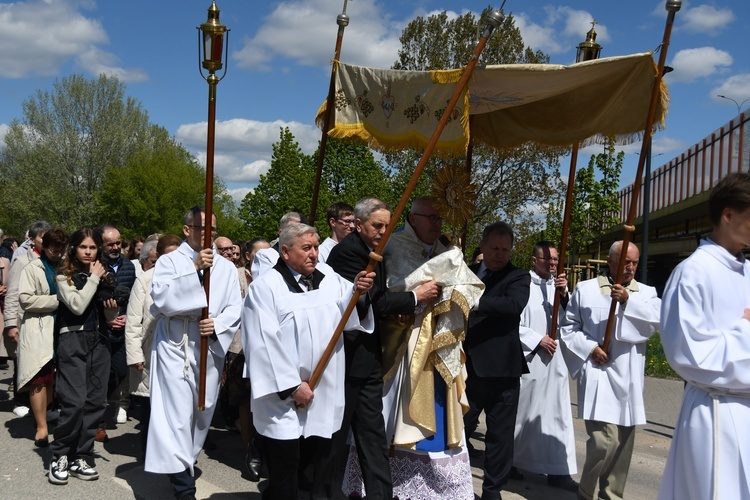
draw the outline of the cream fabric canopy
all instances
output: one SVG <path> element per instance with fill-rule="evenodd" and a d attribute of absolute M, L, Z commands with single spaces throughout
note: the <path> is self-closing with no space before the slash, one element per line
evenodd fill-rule
<path fill-rule="evenodd" d="M 499 148 L 513 147 L 529 142 L 558 146 L 599 142 L 605 136 L 613 136 L 620 145 L 638 139 L 644 130 L 657 69 L 650 52 L 584 62 L 569 66 L 545 64 L 523 65 L 501 65 L 476 68 L 436 146 L 436 151 L 459 154 L 467 150 L 470 114 L 472 118 L 471 131 L 474 140 Z M 336 71 L 335 120 L 329 135 L 336 138 L 357 138 L 380 150 L 412 147 L 422 149 L 429 141 L 464 69 L 426 72 L 374 69 L 339 63 Z M 657 102 L 655 125 L 662 126 L 669 98 L 666 87 L 662 84 Z M 319 128 L 323 126 L 324 103 L 319 110 L 316 119 Z"/>

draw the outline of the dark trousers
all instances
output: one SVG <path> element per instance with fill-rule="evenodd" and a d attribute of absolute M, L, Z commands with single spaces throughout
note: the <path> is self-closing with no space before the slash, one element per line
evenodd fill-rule
<path fill-rule="evenodd" d="M 178 473 L 167 474 L 171 483 L 177 499 L 189 494 L 195 494 L 196 490 L 195 483 L 195 478 L 191 475 L 189 469 Z"/>
<path fill-rule="evenodd" d="M 366 492 L 368 499 L 392 499 L 392 483 L 388 455 L 388 446 L 382 412 L 383 381 L 379 367 L 368 378 L 347 377 L 345 383 L 345 410 L 341 430 L 334 435 L 333 451 L 336 455 L 333 487 L 335 496 L 340 496 L 348 455 L 348 446 L 346 442 L 350 427 L 354 438 Z"/>
<path fill-rule="evenodd" d="M 107 392 L 107 396 L 110 397 L 114 391 L 118 389 L 123 380 L 127 377 L 129 370 L 126 359 L 126 351 L 124 338 L 112 339 L 110 339 L 111 358 L 110 371 Z"/>
<path fill-rule="evenodd" d="M 318 457 L 330 457 L 333 440 L 316 436 L 289 440 L 278 440 L 264 436 L 262 441 L 264 457 L 267 464 L 269 475 L 269 485 L 263 492 L 262 499 L 267 500 L 298 500 L 299 483 L 298 476 L 300 467 L 308 464 L 312 465 L 313 475 L 312 487 L 310 498 L 315 500 L 332 498 L 331 488 L 333 468 L 331 460 L 322 460 Z"/>
<path fill-rule="evenodd" d="M 147 449 L 147 441 L 150 417 L 151 410 L 150 397 L 144 396 L 138 396 L 132 395 L 133 400 L 137 402 L 139 407 L 140 434 L 141 444 L 142 450 L 144 457 Z"/>
<path fill-rule="evenodd" d="M 53 458 L 66 455 L 71 459 L 84 458 L 93 467 L 93 447 L 95 435 L 106 406 L 107 386 L 110 367 L 110 354 L 106 344 L 102 343 L 100 335 L 96 330 L 60 333 L 57 351 L 56 395 L 60 408 L 60 416 L 54 432 L 54 440 L 50 446 Z"/>
<path fill-rule="evenodd" d="M 471 363 L 467 363 L 468 376 L 466 393 L 470 408 L 464 416 L 464 422 L 467 438 L 476 430 L 479 416 L 483 410 L 486 416 L 486 425 L 483 491 L 482 498 L 498 498 L 499 493 L 507 483 L 512 465 L 515 422 L 519 396 L 520 377 L 478 377 L 474 371 Z"/>

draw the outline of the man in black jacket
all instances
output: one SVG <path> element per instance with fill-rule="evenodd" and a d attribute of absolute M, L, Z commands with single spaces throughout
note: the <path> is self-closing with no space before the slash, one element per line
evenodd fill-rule
<path fill-rule="evenodd" d="M 370 335 L 354 331 L 344 333 L 344 343 L 346 363 L 345 396 L 346 405 L 341 429 L 334 437 L 334 450 L 340 454 L 336 464 L 334 491 L 340 491 L 346 455 L 345 442 L 350 426 L 354 436 L 368 499 L 393 499 L 388 457 L 388 446 L 382 412 L 383 381 L 380 330 L 381 323 L 387 316 L 400 314 L 409 315 L 414 314 L 417 302 L 432 302 L 438 295 L 438 288 L 433 281 L 423 284 L 414 292 L 387 292 L 384 264 L 381 260 L 374 268 L 376 274 L 372 288 L 368 294 L 362 296 L 357 306 L 357 311 L 361 318 L 367 314 L 368 307 L 372 306 L 375 319 L 375 332 Z M 391 213 L 388 204 L 374 198 L 364 198 L 355 205 L 355 229 L 332 249 L 326 263 L 344 278 L 353 281 L 356 275 L 365 269 L 370 259 L 369 255 L 378 245 L 389 224 Z"/>
<path fill-rule="evenodd" d="M 484 410 L 486 417 L 484 476 L 481 499 L 500 499 L 500 492 L 507 482 L 513 462 L 514 430 L 521 374 L 528 372 L 519 337 L 520 316 L 528 300 L 530 292 L 530 276 L 528 272 L 514 266 L 510 261 L 514 235 L 509 225 L 503 222 L 497 222 L 489 225 L 484 229 L 480 247 L 484 256 L 483 262 L 471 268 L 485 282 L 486 288 L 477 308 L 470 316 L 468 330 L 464 346 L 467 356 L 468 377 L 466 391 L 470 409 L 464 416 L 466 434 L 469 438 L 477 426 L 479 414 Z"/>
<path fill-rule="evenodd" d="M 109 287 L 107 293 L 117 301 L 119 309 L 117 318 L 108 322 L 101 313 L 99 320 L 99 329 L 101 334 L 107 338 L 110 344 L 111 360 L 110 374 L 107 393 L 109 397 L 117 397 L 119 402 L 116 413 L 116 422 L 123 425 L 126 421 L 129 404 L 129 398 L 127 378 L 128 370 L 124 337 L 124 331 L 127 308 L 130 292 L 134 284 L 136 276 L 135 268 L 132 262 L 124 257 L 121 252 L 122 240 L 118 229 L 110 225 L 104 225 L 97 229 L 102 239 L 101 259 L 107 270 Z M 101 442 L 108 440 L 105 423 L 102 422 L 96 434 L 96 441 Z"/>

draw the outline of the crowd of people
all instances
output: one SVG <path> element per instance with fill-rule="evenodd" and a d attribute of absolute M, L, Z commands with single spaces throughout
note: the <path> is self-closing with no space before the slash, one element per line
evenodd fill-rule
<path fill-rule="evenodd" d="M 334 203 L 326 215 L 332 233 L 323 241 L 302 215 L 293 211 L 280 219 L 278 239 L 235 242 L 222 235 L 200 206 L 185 213 L 182 236 L 156 234 L 124 243 L 116 227 L 81 228 L 71 235 L 43 221 L 32 224 L 23 243 L 5 237 L 0 248 L 0 320 L 3 326 L 2 360 L 13 360 L 16 415 L 32 412 L 36 428 L 34 446 L 49 449 L 48 481 L 63 486 L 71 477 L 95 481 L 94 442 L 106 440 L 105 416 L 108 400 L 119 424 L 139 407 L 145 471 L 167 476 L 178 499 L 195 499 L 195 465 L 218 407 L 227 427 L 237 426 L 245 445 L 244 467 L 252 482 L 268 474 L 263 499 L 296 500 L 303 489 L 313 498 L 475 498 L 470 463 L 472 455 L 483 463 L 482 499 L 499 499 L 510 478 L 522 479 L 527 472 L 546 475 L 549 486 L 577 493 L 578 498 L 623 498 L 637 427 L 646 422 L 643 394 L 646 341 L 659 330 L 668 361 L 687 383 L 659 498 L 750 498 L 746 432 L 738 425 L 749 412 L 750 269 L 742 250 L 750 245 L 750 174 L 727 175 L 713 190 L 709 204 L 713 231 L 673 273 L 661 301 L 653 287 L 635 281 L 640 252 L 633 243 L 615 242 L 608 253 L 609 270 L 570 289 L 554 243 L 540 240 L 533 248 L 530 272 L 511 264 L 515 234 L 510 224 L 495 221 L 484 229 L 475 261 L 468 266 L 460 247 L 442 233 L 443 220 L 432 197 L 415 198 L 403 224 L 380 249 L 391 222 L 391 208 L 381 200 L 367 197 L 356 204 Z M 578 417 L 584 421 L 588 437 L 579 484 L 568 379 L 570 374 L 578 385 Z M 471 444 L 482 412 L 486 422 L 483 455 Z M 203 248 L 208 229 L 212 246 Z"/>

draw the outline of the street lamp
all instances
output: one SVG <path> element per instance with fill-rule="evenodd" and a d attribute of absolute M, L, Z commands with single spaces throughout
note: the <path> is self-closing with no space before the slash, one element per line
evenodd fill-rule
<path fill-rule="evenodd" d="M 737 114 L 740 115 L 742 106 L 749 101 L 750 101 L 750 98 L 746 99 L 740 103 L 739 104 L 736 100 L 726 96 L 722 95 L 717 95 L 717 97 L 731 101 L 736 105 L 737 109 Z"/>
<path fill-rule="evenodd" d="M 210 248 L 212 243 L 213 215 L 213 190 L 216 105 L 216 89 L 218 82 L 223 79 L 227 71 L 227 57 L 225 53 L 225 44 L 228 48 L 228 28 L 220 23 L 219 18 L 220 12 L 214 0 L 208 11 L 207 21 L 199 26 L 198 41 L 199 73 L 209 86 L 207 134 L 206 171 L 205 215 L 203 248 Z M 206 372 L 207 366 L 208 337 L 201 337 L 201 347 L 200 351 L 198 409 L 203 411 L 205 407 Z M 209 303 L 210 287 L 210 269 L 205 269 L 203 273 L 203 281 L 207 304 Z M 202 319 L 208 319 L 208 306 L 202 310 Z M 220 78 L 215 73 L 225 67 Z M 204 75 L 204 68 L 209 74 Z"/>
<path fill-rule="evenodd" d="M 737 107 L 737 113 L 739 120 L 739 137 L 737 138 L 738 142 L 738 170 L 742 168 L 743 151 L 744 139 L 744 130 L 745 128 L 742 122 L 741 111 L 742 106 L 747 102 L 750 101 L 750 98 L 746 99 L 740 103 L 733 99 L 729 97 L 722 95 L 717 95 L 717 97 L 732 101 Z M 731 169 L 731 162 L 730 167 Z"/>

